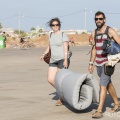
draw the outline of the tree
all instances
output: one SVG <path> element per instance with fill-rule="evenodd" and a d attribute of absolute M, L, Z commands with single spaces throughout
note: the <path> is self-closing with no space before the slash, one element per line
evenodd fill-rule
<path fill-rule="evenodd" d="M 23 37 L 27 36 L 26 35 L 26 32 L 21 30 L 20 32 L 20 36 Z M 14 33 L 19 35 L 19 30 L 15 30 Z"/>
<path fill-rule="evenodd" d="M 14 32 L 15 34 L 19 34 L 19 30 L 15 30 Z"/>
<path fill-rule="evenodd" d="M 31 31 L 36 30 L 33 26 L 31 29 Z"/>
<path fill-rule="evenodd" d="M 39 33 L 42 33 L 44 31 L 41 29 L 39 29 Z"/>
<path fill-rule="evenodd" d="M 0 30 L 2 28 L 2 24 L 0 22 Z"/>
<path fill-rule="evenodd" d="M 82 32 L 81 34 L 86 34 L 86 32 Z"/>

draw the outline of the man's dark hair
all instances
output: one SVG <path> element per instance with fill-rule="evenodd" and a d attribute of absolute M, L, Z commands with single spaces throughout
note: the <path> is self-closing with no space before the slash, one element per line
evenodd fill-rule
<path fill-rule="evenodd" d="M 99 11 L 95 13 L 95 17 L 99 15 L 103 15 L 104 20 L 106 18 L 104 13 L 100 11 Z"/>

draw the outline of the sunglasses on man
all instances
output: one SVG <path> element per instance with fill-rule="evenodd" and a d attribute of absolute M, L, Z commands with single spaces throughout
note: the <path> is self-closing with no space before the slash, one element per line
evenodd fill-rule
<path fill-rule="evenodd" d="M 95 18 L 95 21 L 102 20 L 105 18 Z"/>
<path fill-rule="evenodd" d="M 61 26 L 58 24 L 51 24 L 50 26 L 54 27 L 55 26 Z"/>

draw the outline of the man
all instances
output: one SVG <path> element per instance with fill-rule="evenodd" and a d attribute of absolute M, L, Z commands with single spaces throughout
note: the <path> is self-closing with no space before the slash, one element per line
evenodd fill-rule
<path fill-rule="evenodd" d="M 4 31 L 2 35 L 4 38 L 4 45 L 6 49 L 6 40 L 7 42 L 6 33 Z"/>
<path fill-rule="evenodd" d="M 98 76 L 100 77 L 100 99 L 98 107 L 94 114 L 92 114 L 92 118 L 99 118 L 103 117 L 102 112 L 103 107 L 107 93 L 108 90 L 108 92 L 112 98 L 114 102 L 114 108 L 111 109 L 110 112 L 118 112 L 120 109 L 120 104 L 117 97 L 115 89 L 111 81 L 111 76 L 106 75 L 104 72 L 104 64 L 108 61 L 107 56 L 108 54 L 103 51 L 102 49 L 103 41 L 106 40 L 107 40 L 108 36 L 112 39 L 115 40 L 120 46 L 120 38 L 114 29 L 111 28 L 105 25 L 106 19 L 106 18 L 103 12 L 98 11 L 95 15 L 95 21 L 97 28 L 97 29 L 92 32 L 93 44 L 93 48 L 91 54 L 89 65 L 89 67 L 88 68 L 90 73 L 93 73 L 94 68 L 93 64 L 95 60 L 95 62 L 97 69 Z"/>
<path fill-rule="evenodd" d="M 20 42 L 21 43 L 20 48 L 26 47 L 26 49 L 29 41 L 27 41 L 25 37 L 21 37 Z"/>

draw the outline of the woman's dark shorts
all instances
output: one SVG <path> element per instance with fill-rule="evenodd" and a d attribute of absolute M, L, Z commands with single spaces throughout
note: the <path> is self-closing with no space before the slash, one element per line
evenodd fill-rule
<path fill-rule="evenodd" d="M 58 67 L 60 69 L 64 68 L 63 63 L 64 63 L 64 59 L 57 61 L 53 63 L 51 63 L 50 62 L 49 67 Z M 68 59 L 68 68 L 70 64 L 70 59 Z"/>
<path fill-rule="evenodd" d="M 106 88 L 108 84 L 111 83 L 111 76 L 106 75 L 104 71 L 104 65 L 102 66 L 97 66 L 97 73 L 100 78 L 100 85 L 102 86 L 106 86 Z"/>

